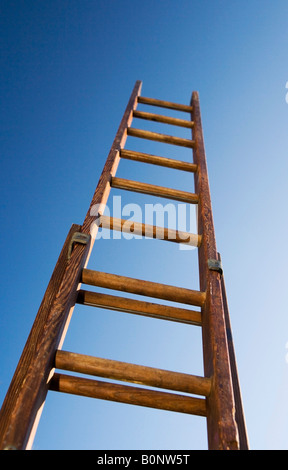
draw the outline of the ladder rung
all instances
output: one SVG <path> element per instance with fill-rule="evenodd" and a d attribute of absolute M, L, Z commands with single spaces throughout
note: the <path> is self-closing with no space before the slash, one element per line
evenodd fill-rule
<path fill-rule="evenodd" d="M 82 269 L 82 283 L 95 286 L 132 293 L 145 296 L 181 303 L 198 306 L 203 306 L 205 302 L 206 296 L 206 292 L 197 291 L 175 286 L 168 285 L 122 276 L 86 269 Z"/>
<path fill-rule="evenodd" d="M 133 115 L 133 117 L 157 122 L 169 124 L 181 127 L 189 128 L 193 128 L 194 124 L 194 122 L 177 118 L 160 115 L 152 113 L 150 113 L 134 110 Z"/>
<path fill-rule="evenodd" d="M 200 326 L 201 324 L 201 312 L 180 308 L 137 300 L 116 296 L 83 290 L 78 290 L 77 303 L 102 308 L 106 308 L 123 312 L 151 317 L 159 319 L 172 321 Z"/>
<path fill-rule="evenodd" d="M 167 198 L 184 202 L 194 204 L 198 204 L 198 195 L 188 192 L 176 190 L 175 189 L 158 186 L 140 182 L 124 179 L 116 177 L 111 177 L 111 186 L 115 188 L 147 194 L 160 197 Z"/>
<path fill-rule="evenodd" d="M 120 156 L 125 159 L 137 161 L 145 163 L 157 165 L 184 171 L 193 172 L 197 172 L 197 165 L 193 163 L 187 162 L 182 161 L 168 158 L 130 150 L 122 149 L 120 153 Z"/>
<path fill-rule="evenodd" d="M 206 403 L 206 399 L 193 397 L 177 394 L 144 389 L 139 387 L 129 386 L 106 382 L 63 374 L 55 373 L 50 382 L 50 390 L 77 395 L 106 400 L 147 407 L 203 416 L 207 416 Z"/>
<path fill-rule="evenodd" d="M 201 243 L 201 235 L 193 234 L 163 227 L 156 226 L 137 222 L 127 219 L 120 219 L 108 216 L 100 215 L 100 216 L 96 224 L 100 227 L 108 229 L 141 236 L 155 239 L 168 241 L 178 243 L 182 243 L 190 246 L 199 247 Z"/>
<path fill-rule="evenodd" d="M 133 383 L 158 388 L 205 396 L 209 396 L 211 389 L 211 379 L 183 373 L 175 372 L 144 366 L 123 362 L 101 358 L 59 350 L 58 349 L 55 359 L 55 368 L 63 370 L 121 381 Z"/>
<path fill-rule="evenodd" d="M 194 148 L 196 143 L 192 140 L 163 134 L 149 131 L 145 130 L 132 128 L 131 127 L 127 129 L 127 134 L 130 136 L 137 137 L 169 144 L 181 146 L 190 148 Z"/>
<path fill-rule="evenodd" d="M 188 112 L 192 112 L 193 108 L 192 106 L 185 105 L 156 99 L 146 97 L 138 96 L 138 103 L 166 108 L 181 111 Z"/>

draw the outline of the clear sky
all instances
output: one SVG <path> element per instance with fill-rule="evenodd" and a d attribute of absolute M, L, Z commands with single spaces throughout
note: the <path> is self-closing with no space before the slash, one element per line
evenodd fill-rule
<path fill-rule="evenodd" d="M 48 2 L 12 0 L 0 6 L 1 36 L 1 234 L 0 403 L 3 400 L 64 240 L 72 223 L 82 223 L 135 81 L 143 80 L 142 95 L 188 104 L 193 90 L 199 90 L 218 249 L 222 255 L 239 375 L 251 449 L 288 449 L 288 415 L 287 392 L 288 380 L 287 249 L 287 195 L 288 105 L 286 101 L 288 74 L 287 2 L 283 0 L 200 0 L 113 1 L 109 0 L 52 0 Z M 48 396 L 34 445 L 36 449 L 206 449 L 206 422 L 201 418 L 108 402 L 62 395 L 51 392 Z M 76 307 L 64 348 L 76 352 L 195 374 L 202 373 L 202 360 L 200 329 L 86 307 Z M 94 269 L 193 288 L 197 282 L 196 251 L 181 251 L 175 244 L 159 241 L 121 239 L 96 241 L 90 265 Z M 118 176 L 189 190 L 194 187 L 187 175 L 121 162 Z M 191 152 L 167 147 L 160 154 L 191 161 Z M 123 204 L 139 201 L 131 193 L 121 193 Z M 159 152 L 147 142 L 145 151 Z M 126 148 L 132 148 L 135 143 L 128 139 Z"/>

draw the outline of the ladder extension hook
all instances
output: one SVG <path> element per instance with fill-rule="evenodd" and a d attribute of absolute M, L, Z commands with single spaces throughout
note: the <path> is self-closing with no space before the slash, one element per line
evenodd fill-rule
<path fill-rule="evenodd" d="M 70 259 L 74 244 L 77 243 L 84 244 L 82 245 L 87 245 L 89 242 L 91 237 L 87 234 L 79 232 L 75 232 L 72 236 L 70 241 L 68 249 L 68 253 L 67 258 L 68 256 L 68 261 Z"/>
<path fill-rule="evenodd" d="M 209 270 L 216 271 L 221 275 L 223 274 L 223 270 L 221 261 L 216 259 L 208 259 L 208 266 Z"/>

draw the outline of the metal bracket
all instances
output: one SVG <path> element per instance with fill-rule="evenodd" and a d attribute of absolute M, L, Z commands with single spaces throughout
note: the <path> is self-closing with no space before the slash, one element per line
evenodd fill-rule
<path fill-rule="evenodd" d="M 86 245 L 89 243 L 91 236 L 84 233 L 79 232 L 75 232 L 72 236 L 69 244 L 67 258 L 68 256 L 68 260 L 70 259 L 74 244 L 76 243 L 80 243 L 81 244 Z"/>
<path fill-rule="evenodd" d="M 208 259 L 208 266 L 209 270 L 216 271 L 222 275 L 223 274 L 223 270 L 221 261 L 216 259 Z"/>

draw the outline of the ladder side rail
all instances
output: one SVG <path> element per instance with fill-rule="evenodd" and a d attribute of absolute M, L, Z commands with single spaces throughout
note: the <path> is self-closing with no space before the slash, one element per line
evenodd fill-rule
<path fill-rule="evenodd" d="M 92 224 L 94 223 L 99 214 L 103 215 L 103 214 L 111 188 L 111 180 L 113 176 L 115 176 L 120 160 L 120 152 L 124 147 L 128 134 L 128 130 L 133 119 L 133 112 L 136 108 L 138 103 L 138 98 L 141 92 L 142 85 L 142 81 L 136 81 L 134 88 L 131 95 L 114 140 L 94 194 L 92 198 L 90 206 L 82 226 L 82 232 L 88 234 L 90 233 Z"/>
<path fill-rule="evenodd" d="M 229 309 L 226 291 L 225 281 L 224 274 L 221 277 L 221 286 L 224 310 L 226 328 L 226 332 L 228 344 L 229 356 L 234 398 L 236 407 L 235 412 L 235 417 L 238 427 L 239 436 L 240 450 L 249 450 L 249 443 L 242 401 L 241 391 L 240 386 L 235 352 L 231 325 Z M 218 252 L 218 258 L 221 262 L 221 257 Z"/>
<path fill-rule="evenodd" d="M 33 354 L 30 358 L 31 350 L 26 354 L 29 359 L 29 374 L 22 376 L 22 385 L 15 390 L 17 397 L 13 411 L 10 410 L 8 420 L 6 412 L 9 401 L 2 411 L 0 443 L 0 448 L 26 449 L 32 447 L 34 437 L 48 390 L 54 365 L 55 353 L 62 345 L 77 298 L 77 289 L 80 285 L 82 270 L 87 264 L 95 239 L 89 236 L 90 240 L 86 245 L 76 243 L 67 264 L 67 256 L 60 261 L 65 263 L 63 276 L 53 288 L 55 295 L 45 312 L 44 324 L 37 335 L 37 347 Z M 83 234 L 90 235 L 91 225 L 96 218 L 98 214 L 91 214 L 91 208 L 96 204 L 104 205 L 107 201 L 110 190 L 111 173 L 115 173 L 119 162 L 120 149 L 125 143 L 127 135 L 127 129 L 132 119 L 133 110 L 137 105 L 137 100 L 141 90 L 142 82 L 137 80 L 134 87 L 107 159 L 84 222 L 80 230 Z M 69 247 L 71 239 L 67 237 L 62 253 L 63 257 Z"/>
<path fill-rule="evenodd" d="M 68 260 L 68 251 L 72 235 L 80 229 L 80 226 L 75 224 L 71 228 L 67 236 L 40 306 L 7 392 L 0 413 L 0 449 L 21 449 L 31 447 L 32 443 L 28 441 L 35 431 L 34 423 L 40 419 L 41 410 L 44 403 L 47 391 L 47 378 L 50 372 L 54 358 L 44 356 L 44 353 L 49 355 L 49 337 L 46 345 L 42 341 L 50 327 L 55 328 L 55 321 L 49 317 L 49 313 L 54 302 L 66 269 Z M 40 351 L 42 346 L 42 358 Z"/>
<path fill-rule="evenodd" d="M 206 293 L 206 301 L 202 309 L 202 330 L 204 367 L 205 377 L 212 377 L 212 386 L 211 393 L 207 400 L 207 421 L 208 443 L 209 449 L 228 450 L 239 450 L 238 432 L 234 414 L 235 407 L 230 369 L 228 347 L 225 326 L 224 310 L 222 298 L 220 273 L 210 270 L 208 266 L 208 259 L 217 260 L 217 253 L 211 202 L 207 167 L 203 136 L 198 92 L 193 92 L 191 100 L 192 111 L 191 118 L 194 122 L 193 137 L 195 144 L 193 155 L 194 163 L 198 165 L 198 170 L 195 174 L 195 191 L 199 196 L 198 221 L 198 230 L 202 237 L 202 243 L 198 250 L 199 264 L 200 286 L 201 291 Z"/>

